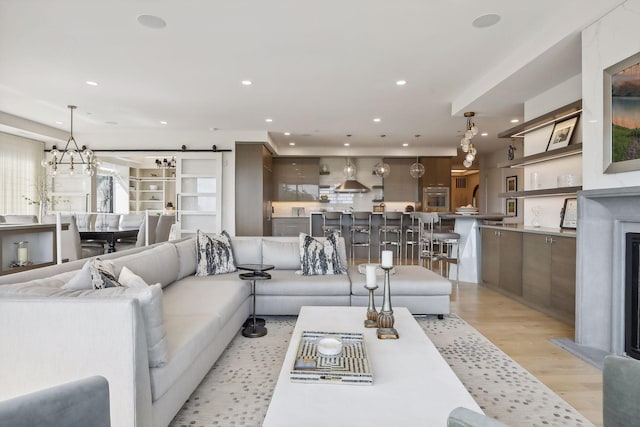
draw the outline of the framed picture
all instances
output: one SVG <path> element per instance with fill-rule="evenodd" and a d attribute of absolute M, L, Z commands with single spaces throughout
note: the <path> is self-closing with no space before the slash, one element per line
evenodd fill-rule
<path fill-rule="evenodd" d="M 561 122 L 555 123 L 550 139 L 548 143 L 546 151 L 549 151 L 560 148 L 565 147 L 570 143 L 572 135 L 578 120 L 578 116 L 570 119 Z"/>
<path fill-rule="evenodd" d="M 517 199 L 515 198 L 507 198 L 506 201 L 506 215 L 509 216 L 517 216 Z"/>
<path fill-rule="evenodd" d="M 603 167 L 605 173 L 614 173 L 640 170 L 640 149 L 639 145 L 640 131 L 640 52 L 604 70 L 604 92 L 603 96 L 604 116 L 603 120 L 604 140 Z"/>
<path fill-rule="evenodd" d="M 513 192 L 517 191 L 518 188 L 517 183 L 517 176 L 510 176 L 506 178 L 506 192 Z"/>
<path fill-rule="evenodd" d="M 561 219 L 560 228 L 565 229 L 576 229 L 577 223 L 577 198 L 568 198 L 564 200 L 564 205 L 561 212 Z"/>

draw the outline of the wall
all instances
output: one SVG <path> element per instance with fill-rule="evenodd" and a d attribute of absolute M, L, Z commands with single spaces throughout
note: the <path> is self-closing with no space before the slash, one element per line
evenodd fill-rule
<path fill-rule="evenodd" d="M 481 213 L 505 213 L 506 209 L 505 204 L 505 199 L 497 195 L 506 191 L 506 178 L 514 175 L 518 177 L 518 190 L 524 189 L 524 182 L 522 169 L 506 169 L 497 167 L 498 164 L 507 161 L 508 149 L 509 144 L 516 146 L 515 157 L 522 157 L 523 149 L 522 140 L 517 140 L 511 141 L 505 140 L 505 147 L 490 153 L 479 156 L 480 174 L 480 191 L 479 208 Z M 505 218 L 504 222 L 511 223 L 521 223 L 523 220 L 522 211 L 522 200 L 518 199 L 518 215 L 515 217 Z"/>
<path fill-rule="evenodd" d="M 638 20 L 640 16 L 640 0 L 629 0 L 583 31 L 582 36 L 582 59 L 583 77 L 582 81 L 583 101 L 584 150 L 583 157 L 583 189 L 615 188 L 640 185 L 640 171 L 612 174 L 603 173 L 604 155 L 603 157 L 604 146 L 603 135 L 604 131 L 603 114 L 603 70 L 619 62 L 640 51 L 640 33 L 638 29 Z"/>

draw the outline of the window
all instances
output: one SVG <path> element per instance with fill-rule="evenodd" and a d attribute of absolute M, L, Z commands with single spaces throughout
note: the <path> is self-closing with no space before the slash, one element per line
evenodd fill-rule
<path fill-rule="evenodd" d="M 37 191 L 37 184 L 42 178 L 45 172 L 40 163 L 44 154 L 44 143 L 17 136 L 0 133 L 0 214 L 38 214 L 38 206 L 29 203 L 24 197 L 38 202 L 40 198 Z"/>

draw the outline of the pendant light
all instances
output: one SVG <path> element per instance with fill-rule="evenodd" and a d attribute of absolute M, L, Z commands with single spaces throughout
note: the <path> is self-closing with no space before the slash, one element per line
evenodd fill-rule
<path fill-rule="evenodd" d="M 376 175 L 382 178 L 385 178 L 389 176 L 390 172 L 390 166 L 382 160 L 381 161 L 377 163 L 374 167 L 374 171 Z M 383 140 L 383 145 L 382 143 L 383 149 L 383 154 L 384 152 L 384 138 L 387 136 L 383 134 L 384 135 L 380 135 Z"/>
<path fill-rule="evenodd" d="M 460 142 L 462 151 L 465 153 L 467 153 L 463 162 L 463 166 L 466 168 L 470 167 L 475 159 L 477 152 L 476 148 L 473 146 L 472 139 L 479 131 L 472 119 L 475 115 L 475 112 L 465 112 L 464 115 L 467 119 L 465 134 L 464 135 Z"/>
<path fill-rule="evenodd" d="M 416 162 L 411 165 L 410 167 L 410 171 L 409 171 L 412 178 L 417 179 L 421 178 L 424 175 L 425 171 L 425 167 L 419 161 L 418 155 L 416 155 Z M 417 138 L 421 135 L 415 135 L 416 139 Z"/>

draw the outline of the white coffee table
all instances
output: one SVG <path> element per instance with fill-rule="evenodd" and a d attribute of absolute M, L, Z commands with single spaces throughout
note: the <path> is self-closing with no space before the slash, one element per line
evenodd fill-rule
<path fill-rule="evenodd" d="M 309 426 L 367 426 L 445 426 L 448 415 L 455 407 L 462 406 L 482 414 L 481 410 L 406 308 L 394 308 L 395 326 L 401 338 L 397 340 L 377 340 L 375 328 L 367 329 L 362 326 L 367 313 L 365 307 L 302 307 L 291 340 L 264 423 L 264 427 Z M 353 332 L 363 333 L 374 379 L 373 385 L 318 384 L 295 383 L 290 381 L 290 374 L 302 331 Z"/>

